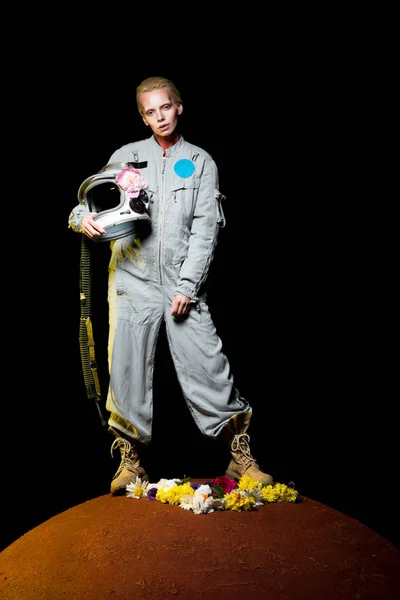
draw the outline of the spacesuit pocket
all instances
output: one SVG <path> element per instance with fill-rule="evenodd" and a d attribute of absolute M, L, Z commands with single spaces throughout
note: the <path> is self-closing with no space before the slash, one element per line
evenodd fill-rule
<path fill-rule="evenodd" d="M 144 323 L 148 320 L 151 313 L 151 292 L 149 282 L 136 278 L 132 278 L 128 273 L 122 273 L 117 277 L 116 286 L 116 291 L 118 310 L 118 319 L 126 320 L 132 323 Z"/>
<path fill-rule="evenodd" d="M 194 326 L 199 332 L 209 332 L 213 327 L 213 322 L 205 295 L 201 296 L 203 297 L 198 298 L 197 302 L 192 305 L 190 310 L 188 322 Z"/>
<path fill-rule="evenodd" d="M 200 183 L 200 178 L 192 176 L 186 179 L 178 178 L 174 183 L 171 189 L 173 203 L 172 204 L 172 212 L 182 217 L 189 218 L 193 215 L 196 200 Z"/>

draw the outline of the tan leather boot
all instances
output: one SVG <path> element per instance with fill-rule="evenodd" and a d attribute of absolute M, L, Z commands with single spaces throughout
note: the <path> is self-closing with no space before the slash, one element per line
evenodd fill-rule
<path fill-rule="evenodd" d="M 250 436 L 246 433 L 250 423 L 251 417 L 251 412 L 242 412 L 233 416 L 225 427 L 222 432 L 222 437 L 229 445 L 232 458 L 225 473 L 226 477 L 233 479 L 238 481 L 241 477 L 245 475 L 265 485 L 269 485 L 274 483 L 272 476 L 260 470 L 259 466 L 254 458 L 252 457 L 249 444 L 250 440 Z"/>
<path fill-rule="evenodd" d="M 126 485 L 135 481 L 136 477 L 140 477 L 142 481 L 148 481 L 148 477 L 143 467 L 141 466 L 138 452 L 139 448 L 139 443 L 136 443 L 133 439 L 129 441 L 122 437 L 117 437 L 114 441 L 111 447 L 111 456 L 115 448 L 119 447 L 121 454 L 121 462 L 118 469 L 115 474 L 111 483 L 111 495 L 122 495 L 126 493 Z"/>

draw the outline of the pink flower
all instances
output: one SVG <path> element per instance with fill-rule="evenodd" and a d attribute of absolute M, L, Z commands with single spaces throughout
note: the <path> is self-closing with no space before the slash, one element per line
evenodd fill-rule
<path fill-rule="evenodd" d="M 128 198 L 135 198 L 139 196 L 140 191 L 148 186 L 148 182 L 145 180 L 143 178 L 138 170 L 132 167 L 126 167 L 116 176 L 116 181 L 122 189 L 128 192 Z"/>
<path fill-rule="evenodd" d="M 221 476 L 214 479 L 211 484 L 211 487 L 217 487 L 217 486 L 221 487 L 223 491 L 225 494 L 229 494 L 232 490 L 236 489 L 237 485 L 236 481 L 229 478 L 225 476 Z"/>

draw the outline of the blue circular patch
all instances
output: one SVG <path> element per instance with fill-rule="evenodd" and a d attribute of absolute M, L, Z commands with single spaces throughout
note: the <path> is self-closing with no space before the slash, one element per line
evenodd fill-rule
<path fill-rule="evenodd" d="M 183 178 L 187 178 L 191 176 L 194 172 L 195 170 L 195 166 L 193 162 L 191 160 L 187 159 L 182 159 L 178 161 L 177 161 L 174 166 L 174 170 L 177 175 Z"/>

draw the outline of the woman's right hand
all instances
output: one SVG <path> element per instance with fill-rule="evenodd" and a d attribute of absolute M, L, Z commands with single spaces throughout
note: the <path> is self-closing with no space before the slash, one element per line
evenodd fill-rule
<path fill-rule="evenodd" d="M 94 213 L 90 213 L 82 218 L 81 225 L 81 232 L 89 238 L 94 239 L 99 237 L 107 231 L 101 227 L 93 218 Z"/>

